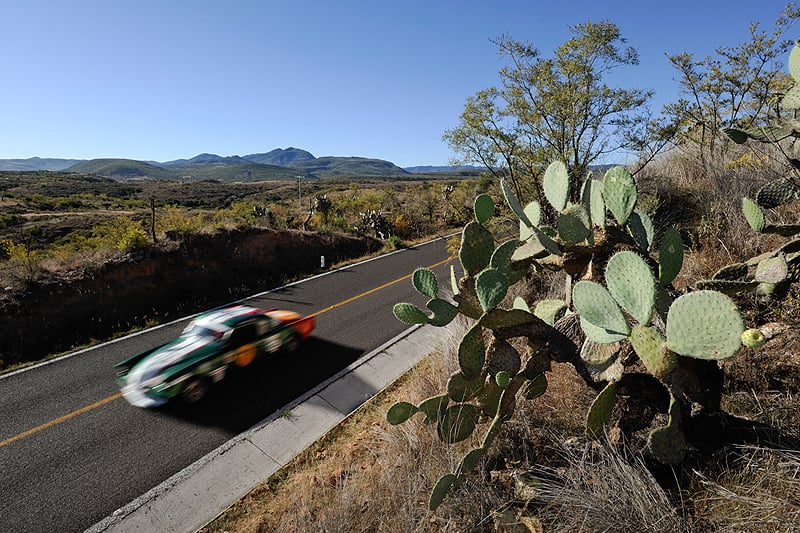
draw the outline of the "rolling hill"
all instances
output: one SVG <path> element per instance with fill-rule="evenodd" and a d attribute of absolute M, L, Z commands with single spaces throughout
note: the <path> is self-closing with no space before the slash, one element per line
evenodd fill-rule
<path fill-rule="evenodd" d="M 308 179 L 364 178 L 377 177 L 409 177 L 413 171 L 417 175 L 453 172 L 455 167 L 416 167 L 406 170 L 387 160 L 359 157 L 338 157 L 334 156 L 316 157 L 306 150 L 290 147 L 285 149 L 278 148 L 268 152 L 251 154 L 243 156 L 221 156 L 209 153 L 202 153 L 190 159 L 181 159 L 163 162 L 113 158 L 81 160 L 46 158 L 12 159 L 0 159 L 0 171 L 63 171 L 108 177 L 119 180 L 178 180 L 185 181 L 208 180 L 247 182 L 285 180 L 295 180 L 300 174 Z"/>

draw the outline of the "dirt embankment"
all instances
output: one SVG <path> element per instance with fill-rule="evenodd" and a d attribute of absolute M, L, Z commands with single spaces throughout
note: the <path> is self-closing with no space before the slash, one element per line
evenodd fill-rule
<path fill-rule="evenodd" d="M 247 294 L 275 287 L 285 280 L 319 271 L 321 266 L 320 256 L 324 256 L 326 265 L 370 254 L 382 248 L 381 241 L 338 234 L 248 229 L 188 237 L 170 248 L 156 247 L 129 255 L 95 269 L 59 276 L 31 285 L 18 294 L 4 294 L 0 306 L 0 369 L 20 362 L 37 360 L 49 354 L 61 352 L 94 339 L 103 339 L 154 320 L 161 321 L 229 302 Z"/>

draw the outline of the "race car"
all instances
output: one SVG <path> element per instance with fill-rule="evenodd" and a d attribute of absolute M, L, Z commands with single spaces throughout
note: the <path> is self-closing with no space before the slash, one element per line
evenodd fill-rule
<path fill-rule="evenodd" d="M 245 305 L 233 305 L 198 315 L 190 322 L 176 339 L 123 360 L 115 365 L 117 382 L 125 399 L 136 407 L 153 407 L 162 405 L 174 397 L 190 404 L 198 401 L 206 395 L 210 385 L 223 379 L 232 370 L 251 364 L 255 359 L 279 352 L 294 352 L 301 342 L 309 337 L 315 326 L 315 316 L 304 316 L 292 311 L 273 309 L 265 310 Z"/>

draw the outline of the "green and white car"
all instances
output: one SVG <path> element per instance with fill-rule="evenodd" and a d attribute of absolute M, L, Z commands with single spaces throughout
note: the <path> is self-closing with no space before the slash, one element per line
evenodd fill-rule
<path fill-rule="evenodd" d="M 204 313 L 194 318 L 176 339 L 126 359 L 115 365 L 117 372 L 117 382 L 126 400 L 134 406 L 143 407 L 159 406 L 176 397 L 188 403 L 196 402 L 205 396 L 210 385 L 223 379 L 231 369 L 248 366 L 257 358 L 283 351 L 288 352 L 294 351 L 302 341 L 309 337 L 315 326 L 315 316 L 304 316 L 292 311 L 272 309 L 264 310 L 244 305 L 235 305 Z"/>

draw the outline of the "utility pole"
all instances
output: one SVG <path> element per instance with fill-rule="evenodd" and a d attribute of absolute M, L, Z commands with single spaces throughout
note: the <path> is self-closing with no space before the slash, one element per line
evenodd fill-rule
<path fill-rule="evenodd" d="M 298 182 L 298 203 L 300 207 L 302 207 L 301 194 L 301 179 L 305 177 L 306 176 L 297 176 Z"/>

